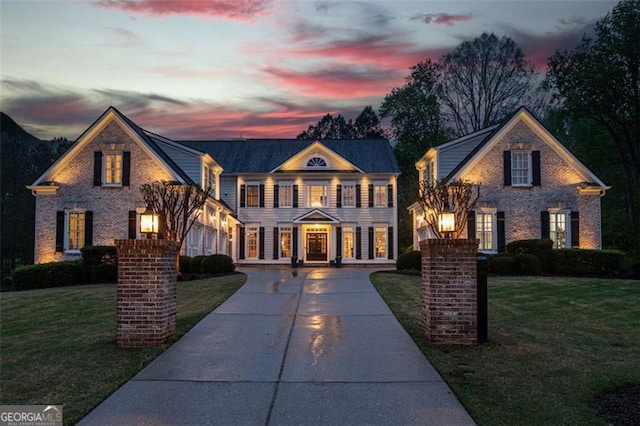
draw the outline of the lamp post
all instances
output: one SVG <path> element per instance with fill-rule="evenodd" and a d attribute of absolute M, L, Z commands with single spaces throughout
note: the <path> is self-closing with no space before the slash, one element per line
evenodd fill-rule
<path fill-rule="evenodd" d="M 438 220 L 438 230 L 441 235 L 444 235 L 445 238 L 450 239 L 452 238 L 452 235 L 455 230 L 455 214 L 451 211 L 444 211 L 439 213 Z"/>
<path fill-rule="evenodd" d="M 156 239 L 158 235 L 159 231 L 159 223 L 160 215 L 156 213 L 148 206 L 145 211 L 140 214 L 140 234 L 145 235 L 147 239 Z"/>

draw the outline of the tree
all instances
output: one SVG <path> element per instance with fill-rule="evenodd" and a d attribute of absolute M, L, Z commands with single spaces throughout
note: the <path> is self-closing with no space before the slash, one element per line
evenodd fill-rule
<path fill-rule="evenodd" d="M 354 122 L 350 118 L 348 122 L 340 113 L 335 117 L 331 114 L 327 114 L 315 125 L 311 125 L 304 131 L 297 136 L 297 139 L 354 139 L 377 138 L 385 138 L 385 133 L 378 116 L 370 105 L 366 106 Z"/>
<path fill-rule="evenodd" d="M 212 191 L 203 189 L 195 185 L 164 181 L 158 181 L 141 185 L 140 189 L 147 206 L 162 217 L 161 235 L 165 239 L 178 242 L 182 246 L 183 242 L 208 198 L 213 196 Z"/>
<path fill-rule="evenodd" d="M 483 33 L 480 37 L 464 42 L 454 50 L 441 58 L 441 77 L 439 85 L 439 96 L 450 122 L 455 126 L 456 132 L 459 136 L 488 127 L 501 121 L 523 104 L 531 88 L 531 80 L 534 73 L 533 66 L 527 62 L 520 47 L 509 37 L 498 38 L 495 34 Z"/>
<path fill-rule="evenodd" d="M 580 44 L 572 51 L 557 52 L 548 60 L 548 72 L 544 83 L 547 88 L 555 91 L 555 99 L 576 119 L 584 118 L 592 120 L 606 130 L 614 144 L 618 160 L 622 166 L 626 218 L 636 239 L 636 249 L 640 250 L 640 169 L 640 0 L 624 0 L 595 25 L 595 38 L 584 35 Z"/>
<path fill-rule="evenodd" d="M 454 238 L 459 238 L 465 228 L 469 212 L 473 210 L 480 196 L 480 185 L 458 179 L 448 183 L 443 179 L 434 181 L 421 181 L 416 195 L 424 215 L 424 219 L 432 234 L 437 238 L 445 237 L 440 233 L 438 223 L 440 214 L 446 211 L 450 211 L 454 213 L 455 223 L 455 229 L 452 236 Z"/>

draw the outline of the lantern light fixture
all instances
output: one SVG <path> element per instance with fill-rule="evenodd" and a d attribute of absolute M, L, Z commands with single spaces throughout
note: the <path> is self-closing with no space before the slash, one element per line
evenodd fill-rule
<path fill-rule="evenodd" d="M 145 235 L 147 239 L 156 239 L 159 233 L 159 229 L 160 215 L 156 213 L 148 206 L 145 211 L 140 214 L 140 234 Z"/>
<path fill-rule="evenodd" d="M 444 211 L 439 214 L 438 221 L 438 230 L 441 235 L 444 235 L 445 238 L 452 238 L 452 235 L 455 230 L 455 214 L 451 211 Z"/>

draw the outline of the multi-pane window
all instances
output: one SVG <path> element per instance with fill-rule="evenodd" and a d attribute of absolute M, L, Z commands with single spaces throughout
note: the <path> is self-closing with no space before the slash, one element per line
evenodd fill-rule
<path fill-rule="evenodd" d="M 67 238 L 66 251 L 79 252 L 82 247 L 83 249 L 85 242 L 85 213 L 83 212 L 67 211 Z"/>
<path fill-rule="evenodd" d="M 375 227 L 375 258 L 386 258 L 387 238 L 387 227 Z"/>
<path fill-rule="evenodd" d="M 355 207 L 356 204 L 355 199 L 355 184 L 342 184 L 342 207 Z"/>
<path fill-rule="evenodd" d="M 550 238 L 553 242 L 553 248 L 560 249 L 567 248 L 567 213 L 563 211 L 558 212 L 550 212 Z"/>
<path fill-rule="evenodd" d="M 531 185 L 531 156 L 530 152 L 522 151 L 511 151 L 511 173 L 512 185 L 517 186 L 527 186 Z"/>
<path fill-rule="evenodd" d="M 317 156 L 310 158 L 307 162 L 306 166 L 309 167 L 326 167 L 327 165 L 326 161 L 322 158 Z"/>
<path fill-rule="evenodd" d="M 259 207 L 259 184 L 246 184 L 246 207 Z"/>
<path fill-rule="evenodd" d="M 387 184 L 374 184 L 374 207 L 387 207 Z"/>
<path fill-rule="evenodd" d="M 430 184 L 434 182 L 435 180 L 435 161 L 433 160 L 429 160 L 426 165 L 425 171 L 424 174 L 424 180 Z"/>
<path fill-rule="evenodd" d="M 279 184 L 279 207 L 292 207 L 292 198 L 293 200 L 292 193 L 293 193 L 291 184 Z"/>
<path fill-rule="evenodd" d="M 190 256 L 202 255 L 202 250 L 203 230 L 200 225 L 194 225 L 189 232 L 187 238 L 187 254 Z"/>
<path fill-rule="evenodd" d="M 326 184 L 311 184 L 307 186 L 307 207 L 327 207 L 327 203 L 328 199 L 327 194 L 328 190 Z"/>
<path fill-rule="evenodd" d="M 216 185 L 215 174 L 213 168 L 205 166 L 205 183 L 204 187 L 206 191 L 207 190 L 211 191 L 211 193 L 215 194 Z"/>
<path fill-rule="evenodd" d="M 287 258 L 292 256 L 292 250 L 291 252 L 292 242 L 292 231 L 291 227 L 281 227 L 280 230 L 280 258 Z"/>
<path fill-rule="evenodd" d="M 251 258 L 255 259 L 258 258 L 258 227 L 248 227 L 246 233 L 247 258 Z"/>
<path fill-rule="evenodd" d="M 343 258 L 354 258 L 354 227 L 343 227 Z"/>
<path fill-rule="evenodd" d="M 482 212 L 476 212 L 476 237 L 479 241 L 479 250 L 484 251 L 494 251 L 494 237 L 493 233 L 494 229 L 493 220 L 494 216 L 492 213 Z"/>
<path fill-rule="evenodd" d="M 103 183 L 106 185 L 122 185 L 122 153 L 104 153 L 104 176 Z"/>

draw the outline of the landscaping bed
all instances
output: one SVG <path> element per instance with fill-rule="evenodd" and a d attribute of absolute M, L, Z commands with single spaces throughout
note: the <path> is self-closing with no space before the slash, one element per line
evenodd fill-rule
<path fill-rule="evenodd" d="M 64 424 L 75 424 L 87 413 L 169 346 L 138 349 L 116 349 L 116 284 L 95 284 L 89 285 L 3 293 L 0 299 L 0 322 L 2 326 L 0 373 L 1 387 L 0 404 L 64 404 Z M 243 273 L 226 276 L 178 283 L 177 331 L 174 342 L 236 291 L 247 279 Z"/>
<path fill-rule="evenodd" d="M 637 308 L 640 304 L 640 283 L 633 280 L 555 277 L 490 277 L 488 290 L 489 308 L 489 344 L 475 347 L 443 346 L 431 345 L 420 333 L 421 290 L 420 277 L 376 273 L 371 276 L 372 281 L 395 315 L 447 382 L 478 424 L 605 424 L 594 407 L 598 399 L 609 393 L 640 382 L 640 316 Z"/>

